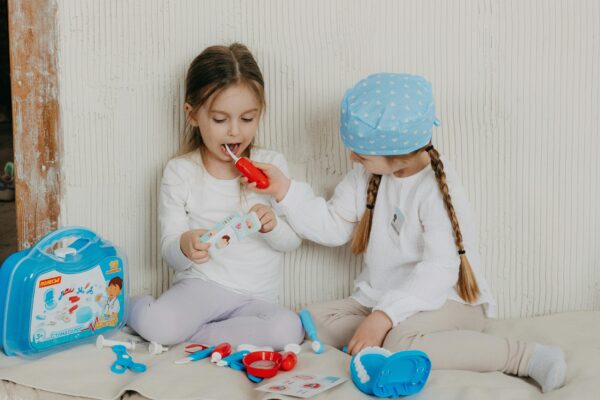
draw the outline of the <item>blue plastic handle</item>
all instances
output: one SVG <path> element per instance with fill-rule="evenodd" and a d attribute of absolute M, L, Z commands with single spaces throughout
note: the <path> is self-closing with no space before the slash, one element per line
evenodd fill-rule
<path fill-rule="evenodd" d="M 210 356 L 215 349 L 215 346 L 211 346 L 203 350 L 195 352 L 186 357 L 192 361 L 196 361 L 201 360 Z"/>
<path fill-rule="evenodd" d="M 242 360 L 243 360 L 244 356 L 250 353 L 250 351 L 246 350 L 241 350 L 243 351 L 236 352 L 222 359 L 222 361 L 226 362 L 229 367 L 235 370 L 242 371 L 245 367 Z"/>
<path fill-rule="evenodd" d="M 117 360 L 112 364 L 111 369 L 112 373 L 120 374 L 124 373 L 128 369 L 129 369 L 135 372 L 146 372 L 146 365 L 141 363 L 136 363 L 127 352 L 125 346 L 121 345 L 117 345 L 112 348 L 114 352 L 117 356 Z"/>
<path fill-rule="evenodd" d="M 306 332 L 311 340 L 318 340 L 317 336 L 317 332 L 315 327 L 310 313 L 307 309 L 302 309 L 299 314 L 302 324 L 303 325 Z"/>
<path fill-rule="evenodd" d="M 58 261 L 65 261 L 61 258 L 45 251 L 46 249 L 60 240 L 69 237 L 75 237 L 79 239 L 87 240 L 88 243 L 80 248 L 77 252 L 82 252 L 93 243 L 101 239 L 99 237 L 95 232 L 83 227 L 62 227 L 48 234 L 38 241 L 38 242 L 32 249 L 32 251 L 36 251 L 46 256 Z"/>
<path fill-rule="evenodd" d="M 246 375 L 249 380 L 254 383 L 258 383 L 262 382 L 264 378 L 258 377 L 255 376 L 250 374 L 251 373 L 246 372 Z"/>

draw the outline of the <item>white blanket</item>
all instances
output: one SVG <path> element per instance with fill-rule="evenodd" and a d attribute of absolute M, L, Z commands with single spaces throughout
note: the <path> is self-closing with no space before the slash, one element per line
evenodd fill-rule
<path fill-rule="evenodd" d="M 0 399 L 46 399 L 65 400 L 79 397 L 111 400 L 119 398 L 124 399 L 266 399 L 265 394 L 254 390 L 257 385 L 250 382 L 243 373 L 226 368 L 215 367 L 206 360 L 180 365 L 172 363 L 184 355 L 182 346 L 178 346 L 159 356 L 150 356 L 141 344 L 132 354 L 134 361 L 145 363 L 148 368 L 146 372 L 138 374 L 128 371 L 121 376 L 110 372 L 110 366 L 116 357 L 110 349 L 97 350 L 91 343 L 33 361 L 0 356 Z M 479 373 L 449 370 L 433 371 L 423 391 L 411 398 L 416 399 L 458 399 L 463 400 L 478 399 L 600 399 L 600 312 L 573 312 L 529 319 L 491 320 L 487 331 L 494 334 L 559 345 L 566 351 L 568 366 L 567 383 L 563 388 L 543 395 L 537 386 L 528 379 L 517 378 L 500 373 Z M 305 343 L 296 369 L 289 373 L 305 372 L 315 374 L 327 374 L 346 377 L 349 381 L 318 396 L 319 399 L 366 399 L 371 398 L 360 393 L 351 382 L 348 370 L 349 356 L 329 347 L 320 355 L 314 354 Z M 285 374 L 278 374 L 274 379 L 283 378 Z"/>

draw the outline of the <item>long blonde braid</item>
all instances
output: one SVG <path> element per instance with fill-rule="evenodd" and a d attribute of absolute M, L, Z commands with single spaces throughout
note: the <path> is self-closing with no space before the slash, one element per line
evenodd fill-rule
<path fill-rule="evenodd" d="M 478 299 L 480 292 L 477 282 L 472 269 L 465 252 L 462 235 L 459 224 L 446 181 L 446 177 L 443 164 L 437 151 L 431 144 L 424 149 L 428 152 L 431 162 L 431 166 L 435 173 L 437 182 L 443 196 L 444 201 L 452 226 L 454 234 L 455 242 L 460 258 L 460 264 L 459 275 L 457 285 L 457 289 L 459 294 L 462 299 L 470 303 L 474 302 Z"/>
<path fill-rule="evenodd" d="M 351 245 L 352 252 L 356 255 L 362 254 L 367 249 L 370 234 L 373 211 L 377 196 L 379 185 L 381 181 L 381 175 L 373 174 L 370 178 L 367 190 L 367 205 L 359 223 L 355 229 Z"/>

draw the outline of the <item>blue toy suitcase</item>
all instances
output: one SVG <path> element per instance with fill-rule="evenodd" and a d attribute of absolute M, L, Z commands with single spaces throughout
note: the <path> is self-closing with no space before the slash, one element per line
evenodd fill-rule
<path fill-rule="evenodd" d="M 106 334 L 123 326 L 126 321 L 125 313 L 128 289 L 127 258 L 119 249 L 90 230 L 78 227 L 65 227 L 52 232 L 45 236 L 34 247 L 13 254 L 6 259 L 0 269 L 0 344 L 5 354 L 27 357 L 36 357 L 94 339 L 99 334 Z"/>

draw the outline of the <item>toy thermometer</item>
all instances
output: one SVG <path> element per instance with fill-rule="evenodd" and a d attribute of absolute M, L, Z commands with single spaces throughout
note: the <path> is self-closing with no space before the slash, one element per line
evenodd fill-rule
<path fill-rule="evenodd" d="M 224 145 L 227 151 L 234 161 L 235 165 L 239 172 L 243 174 L 247 178 L 249 182 L 256 182 L 256 187 L 260 189 L 264 189 L 268 187 L 269 183 L 268 179 L 261 170 L 256 167 L 252 163 L 248 158 L 242 157 L 238 157 L 230 150 L 228 145 Z"/>

